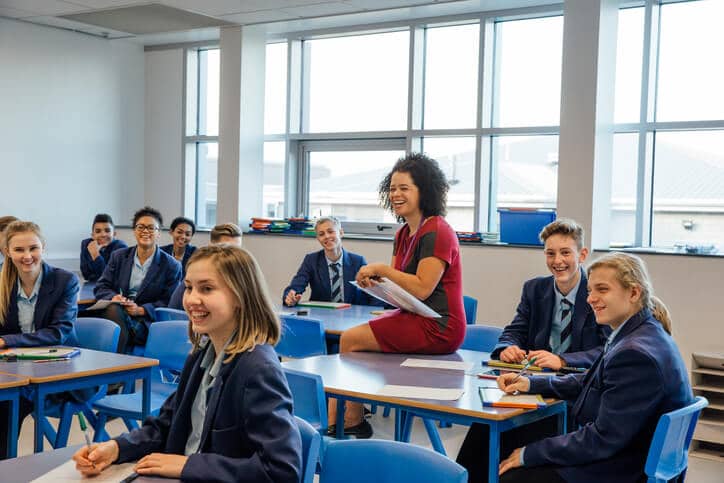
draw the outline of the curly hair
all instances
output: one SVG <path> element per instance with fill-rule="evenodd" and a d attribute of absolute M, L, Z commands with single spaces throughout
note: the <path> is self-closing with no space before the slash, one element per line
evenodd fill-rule
<path fill-rule="evenodd" d="M 446 207 L 449 184 L 444 173 L 435 160 L 421 153 L 411 153 L 399 159 L 379 185 L 379 199 L 382 207 L 393 212 L 390 196 L 390 188 L 392 176 L 395 172 L 408 172 L 419 191 L 419 207 L 424 217 L 435 216 L 446 216 Z M 397 221 L 404 222 L 403 218 L 398 216 Z"/>
<path fill-rule="evenodd" d="M 158 223 L 160 229 L 163 225 L 163 219 L 161 213 L 157 210 L 148 206 L 146 206 L 141 209 L 135 212 L 133 218 L 133 223 L 132 225 L 134 228 L 138 221 L 141 217 L 148 216 L 154 218 Z"/>

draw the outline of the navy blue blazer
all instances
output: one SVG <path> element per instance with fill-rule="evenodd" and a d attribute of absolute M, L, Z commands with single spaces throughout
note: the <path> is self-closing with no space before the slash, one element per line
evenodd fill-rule
<path fill-rule="evenodd" d="M 301 471 L 301 438 L 293 417 L 292 396 L 274 349 L 268 345 L 257 345 L 253 350 L 235 355 L 231 361 L 222 365 L 214 385 L 209 390 L 207 408 L 198 452 L 190 455 L 182 471 L 181 480 L 185 482 L 299 483 Z M 153 452 L 183 454 L 191 428 L 191 408 L 204 372 L 200 366 L 204 350 L 189 355 L 183 370 L 177 391 L 166 400 L 158 416 L 146 418 L 142 427 L 115 439 L 120 447 L 118 463 L 136 460 Z"/>
<path fill-rule="evenodd" d="M 95 281 L 100 278 L 112 253 L 116 250 L 129 247 L 123 240 L 115 239 L 108 245 L 99 250 L 100 254 L 94 261 L 87 249 L 88 244 L 92 241 L 92 238 L 88 238 L 81 241 L 80 263 L 80 267 L 83 278 L 87 281 Z"/>
<path fill-rule="evenodd" d="M 180 310 L 184 310 L 183 305 L 183 297 L 185 290 L 185 285 L 183 280 L 178 283 L 171 296 L 169 300 L 168 307 L 169 308 Z"/>
<path fill-rule="evenodd" d="M 566 481 L 584 481 L 588 483 L 633 483 L 645 480 L 644 467 L 655 428 L 662 414 L 686 406 L 694 400 L 686 369 L 674 340 L 652 316 L 648 309 L 643 309 L 627 321 L 605 354 L 600 356 L 586 375 L 531 378 L 530 392 L 563 399 L 575 400 L 571 414 L 580 429 L 564 435 L 544 439 L 526 446 L 524 456 L 525 466 L 556 465 L 556 469 Z"/>
<path fill-rule="evenodd" d="M 289 290 L 293 290 L 298 294 L 303 294 L 308 284 L 311 289 L 310 300 L 319 301 L 331 301 L 331 286 L 329 274 L 329 266 L 323 249 L 306 255 L 301 265 L 289 285 L 284 291 L 282 298 L 282 304 Z M 354 280 L 359 269 L 367 263 L 365 257 L 343 250 L 342 259 L 344 302 L 359 305 L 375 305 L 380 306 L 384 304 L 349 283 Z"/>
<path fill-rule="evenodd" d="M 498 358 L 501 351 L 511 345 L 516 345 L 524 350 L 551 350 L 550 339 L 555 301 L 554 276 L 534 278 L 525 282 L 522 291 L 521 299 L 512 322 L 504 329 L 495 348 L 491 354 L 491 358 Z M 592 310 L 587 301 L 587 278 L 583 272 L 573 310 L 571 344 L 563 356 L 568 366 L 577 367 L 590 367 L 600 353 L 610 332 L 610 327 L 597 324 Z"/>
<path fill-rule="evenodd" d="M 9 347 L 20 347 L 64 344 L 67 338 L 71 335 L 77 315 L 77 304 L 79 289 L 79 283 L 76 275 L 62 269 L 53 267 L 44 262 L 42 263 L 43 276 L 38 295 L 33 318 L 35 331 L 25 334 L 21 333 L 18 316 L 17 301 L 17 280 L 13 285 L 7 316 L 4 324 L 0 325 L 0 335 Z"/>
<path fill-rule="evenodd" d="M 175 259 L 159 249 L 156 249 L 149 269 L 135 297 L 135 302 L 145 308 L 147 320 L 155 321 L 155 307 L 166 307 L 172 292 L 181 279 L 181 266 Z M 96 284 L 94 292 L 97 299 L 111 299 L 122 291 L 125 295 L 129 293 L 129 286 L 136 250 L 136 246 L 119 250 L 113 253 L 101 277 Z"/>
<path fill-rule="evenodd" d="M 186 266 L 188 261 L 197 248 L 198 247 L 188 244 L 185 248 L 184 255 L 181 262 L 182 269 L 182 273 L 185 274 L 186 270 Z M 175 259 L 173 251 L 173 244 L 168 244 L 170 245 L 165 245 L 160 247 L 161 249 Z"/>

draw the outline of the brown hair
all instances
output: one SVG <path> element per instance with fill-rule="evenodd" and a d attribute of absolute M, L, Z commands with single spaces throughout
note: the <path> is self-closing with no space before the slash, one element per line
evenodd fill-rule
<path fill-rule="evenodd" d="M 210 243 L 217 243 L 219 239 L 223 236 L 234 237 L 242 238 L 242 232 L 240 228 L 234 223 L 227 223 L 214 226 L 210 233 Z"/>
<path fill-rule="evenodd" d="M 579 250 L 581 250 L 584 246 L 584 230 L 577 222 L 571 219 L 561 218 L 550 223 L 543 228 L 539 235 L 539 239 L 544 243 L 550 237 L 556 234 L 571 237 L 576 243 Z"/>
<path fill-rule="evenodd" d="M 0 232 L 2 232 L 6 229 L 9 224 L 15 221 L 19 221 L 17 220 L 19 219 L 13 216 L 3 216 L 1 217 L 0 218 Z"/>
<path fill-rule="evenodd" d="M 17 283 L 18 271 L 16 267 L 12 261 L 6 260 L 3 264 L 0 273 L 0 324 L 4 326 L 10 304 L 11 295 L 15 284 Z M 6 240 L 5 252 L 8 252 L 10 241 L 18 234 L 31 232 L 39 238 L 43 247 L 45 246 L 45 240 L 39 226 L 33 222 L 21 221 L 17 220 L 12 222 L 7 226 L 3 235 Z"/>
<path fill-rule="evenodd" d="M 280 336 L 280 322 L 272 304 L 264 277 L 258 264 L 252 255 L 244 249 L 226 244 L 208 246 L 197 249 L 187 263 L 187 271 L 195 263 L 202 260 L 210 260 L 220 277 L 234 295 L 236 307 L 234 313 L 237 324 L 236 334 L 226 349 L 230 357 L 224 362 L 229 362 L 235 354 L 251 350 L 258 344 L 276 344 Z M 192 331 L 192 325 L 189 323 L 189 335 L 195 349 L 199 351 L 201 336 Z"/>
<path fill-rule="evenodd" d="M 645 264 L 639 257 L 631 254 L 617 252 L 607 254 L 593 262 L 588 269 L 588 276 L 590 277 L 591 272 L 597 268 L 606 267 L 614 269 L 616 273 L 616 277 L 619 283 L 626 289 L 638 286 L 641 291 L 641 305 L 650 309 L 654 318 L 660 322 L 666 332 L 670 335 L 672 325 L 669 311 L 662 301 L 655 296 Z"/>

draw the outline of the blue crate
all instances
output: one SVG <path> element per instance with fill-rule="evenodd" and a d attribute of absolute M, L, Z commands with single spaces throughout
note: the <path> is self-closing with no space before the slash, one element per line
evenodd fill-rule
<path fill-rule="evenodd" d="M 500 241 L 509 244 L 532 245 L 543 245 L 540 241 L 538 236 L 543 227 L 556 219 L 556 214 L 555 210 L 520 210 L 498 209 L 500 221 L 499 220 Z"/>

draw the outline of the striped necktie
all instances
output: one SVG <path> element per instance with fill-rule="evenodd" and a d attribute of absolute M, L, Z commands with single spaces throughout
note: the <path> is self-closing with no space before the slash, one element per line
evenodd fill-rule
<path fill-rule="evenodd" d="M 332 270 L 333 274 L 331 281 L 331 302 L 343 302 L 342 294 L 341 289 L 341 280 L 339 268 L 339 263 L 336 262 L 329 265 Z"/>
<path fill-rule="evenodd" d="M 571 324 L 573 309 L 573 305 L 567 299 L 563 298 L 561 301 L 561 322 L 560 343 L 558 349 L 558 354 L 561 354 L 567 351 L 570 346 L 571 342 L 572 324 Z"/>

